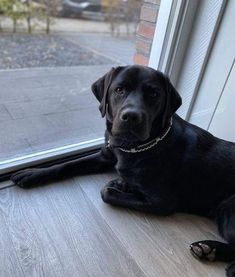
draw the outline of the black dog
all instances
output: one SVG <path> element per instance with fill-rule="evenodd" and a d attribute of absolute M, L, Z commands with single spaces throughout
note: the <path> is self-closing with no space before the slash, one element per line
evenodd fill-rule
<path fill-rule="evenodd" d="M 92 90 L 100 104 L 100 110 L 103 117 L 106 115 L 107 128 L 105 136 L 105 144 L 100 153 L 63 164 L 41 169 L 30 169 L 18 172 L 11 177 L 12 181 L 21 187 L 25 187 L 76 174 L 86 174 L 107 171 L 115 166 L 120 178 L 109 182 L 101 191 L 102 200 L 107 203 L 135 209 L 141 211 L 155 213 L 161 215 L 167 215 L 177 212 L 183 212 L 201 215 L 212 218 L 217 223 L 220 234 L 229 243 L 223 243 L 216 241 L 202 241 L 193 243 L 190 247 L 192 255 L 201 260 L 234 262 L 227 268 L 227 276 L 235 276 L 235 144 L 217 138 L 206 131 L 185 121 L 174 113 L 181 106 L 181 98 L 166 76 L 161 73 L 150 68 L 138 66 L 115 67 L 92 85 Z"/>

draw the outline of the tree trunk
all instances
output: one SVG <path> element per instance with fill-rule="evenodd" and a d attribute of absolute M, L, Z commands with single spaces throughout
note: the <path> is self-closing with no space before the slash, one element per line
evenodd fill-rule
<path fill-rule="evenodd" d="M 16 18 L 13 18 L 13 33 L 16 33 L 16 28 L 17 22 Z"/>
<path fill-rule="evenodd" d="M 51 21 L 49 16 L 47 16 L 46 21 L 46 33 L 49 34 L 50 32 L 50 25 Z"/>
<path fill-rule="evenodd" d="M 31 34 L 32 33 L 31 20 L 31 11 L 30 7 L 31 1 L 27 0 L 26 4 L 27 4 L 28 9 L 27 13 L 28 13 L 27 19 L 28 33 Z"/>
<path fill-rule="evenodd" d="M 31 18 L 29 15 L 27 18 L 28 32 L 30 35 L 32 32 L 31 22 Z"/>

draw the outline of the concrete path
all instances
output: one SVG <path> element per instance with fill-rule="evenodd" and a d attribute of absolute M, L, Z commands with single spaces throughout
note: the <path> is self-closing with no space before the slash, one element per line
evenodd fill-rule
<path fill-rule="evenodd" d="M 53 68 L 27 69 L 18 70 L 0 71 L 0 158 L 0 162 L 7 159 L 53 148 L 69 144 L 76 143 L 95 138 L 102 137 L 104 129 L 104 122 L 99 114 L 97 101 L 91 92 L 90 85 L 99 77 L 110 69 L 113 64 L 102 66 L 88 66 Z"/>

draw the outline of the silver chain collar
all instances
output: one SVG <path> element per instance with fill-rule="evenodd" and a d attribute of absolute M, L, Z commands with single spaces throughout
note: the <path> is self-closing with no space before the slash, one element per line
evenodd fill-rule
<path fill-rule="evenodd" d="M 117 148 L 123 152 L 130 153 L 137 153 L 149 150 L 150 149 L 156 145 L 157 145 L 159 141 L 161 141 L 166 137 L 170 130 L 172 126 L 172 117 L 170 120 L 170 123 L 167 129 L 164 134 L 160 137 L 158 137 L 149 142 L 138 146 L 134 148 L 129 149 L 125 149 L 120 147 Z M 110 142 L 108 140 L 107 145 L 108 148 L 110 146 Z"/>

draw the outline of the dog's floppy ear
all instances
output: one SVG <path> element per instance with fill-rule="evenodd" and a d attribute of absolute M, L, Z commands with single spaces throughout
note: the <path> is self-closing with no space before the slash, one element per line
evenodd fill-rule
<path fill-rule="evenodd" d="M 115 70 L 115 68 L 112 68 L 111 70 L 102 77 L 97 80 L 97 81 L 93 83 L 91 87 L 92 91 L 97 99 L 100 103 L 99 109 L 101 113 L 102 117 L 104 117 L 106 112 L 107 98 L 107 96 L 108 90 L 111 84 Z"/>
<path fill-rule="evenodd" d="M 164 75 L 165 83 L 165 94 L 166 92 L 165 99 L 165 103 L 164 107 L 162 123 L 162 127 L 165 127 L 166 123 L 181 105 L 182 103 L 182 99 L 181 97 L 175 88 L 171 83 L 169 77 L 168 77 Z"/>

